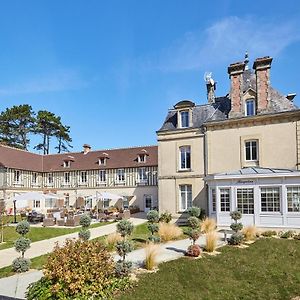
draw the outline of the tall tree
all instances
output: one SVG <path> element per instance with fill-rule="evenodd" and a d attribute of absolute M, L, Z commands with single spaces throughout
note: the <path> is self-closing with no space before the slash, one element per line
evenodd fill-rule
<path fill-rule="evenodd" d="M 30 105 L 25 104 L 23 105 L 15 106 L 8 108 L 0 114 L 0 131 L 1 129 L 0 137 L 0 141 L 5 143 L 8 145 L 26 150 L 27 150 L 30 141 L 28 135 L 34 132 L 35 122 L 35 115 Z"/>
<path fill-rule="evenodd" d="M 61 122 L 60 117 L 55 115 L 55 114 L 48 111 L 43 110 L 38 112 L 37 117 L 35 133 L 42 135 L 42 142 L 35 146 L 34 148 L 38 150 L 42 150 L 44 155 L 45 154 L 49 154 L 50 148 L 50 139 L 55 136 L 58 130 L 61 125 Z"/>
<path fill-rule="evenodd" d="M 58 141 L 58 145 L 54 148 L 57 149 L 58 153 L 65 152 L 69 152 L 69 148 L 73 148 L 72 144 L 71 146 L 72 139 L 70 136 L 70 128 L 69 126 L 65 126 L 62 124 L 60 124 L 59 128 L 58 128 L 56 133 L 56 137 Z"/>

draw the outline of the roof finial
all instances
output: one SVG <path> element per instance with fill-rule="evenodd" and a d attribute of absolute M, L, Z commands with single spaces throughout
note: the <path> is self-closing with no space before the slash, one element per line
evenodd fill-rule
<path fill-rule="evenodd" d="M 249 64 L 248 51 L 246 51 L 245 56 L 244 62 L 245 64 L 245 70 L 248 70 L 249 69 L 248 62 Z"/>

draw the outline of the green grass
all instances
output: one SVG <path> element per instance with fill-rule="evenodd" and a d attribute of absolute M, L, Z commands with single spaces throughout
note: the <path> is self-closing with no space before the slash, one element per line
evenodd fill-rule
<path fill-rule="evenodd" d="M 30 231 L 27 235 L 27 236 L 31 241 L 32 242 L 53 238 L 59 236 L 77 232 L 82 228 L 80 227 L 73 228 L 55 227 L 56 228 L 50 227 L 37 227 L 31 226 Z M 18 234 L 16 233 L 15 226 L 5 226 L 4 229 L 4 242 L 6 243 L 0 244 L 0 250 L 13 247 L 14 245 L 15 240 L 18 238 Z M 98 223 L 95 223 L 90 226 L 90 228 L 94 228 L 106 225 L 109 224 L 106 222 L 102 222 Z"/>
<path fill-rule="evenodd" d="M 261 300 L 265 299 L 280 300 L 290 299 L 300 294 L 300 242 L 296 240 L 266 239 L 261 239 L 245 249 L 241 249 L 227 246 L 220 249 L 221 254 L 217 256 L 211 256 L 205 255 L 204 258 L 196 260 L 185 258 L 166 263 L 160 265 L 157 273 L 141 275 L 136 287 L 118 297 L 119 300 L 150 299 L 152 300 L 154 295 L 156 299 L 164 299 L 214 300 L 239 299 L 248 300 L 252 299 Z"/>

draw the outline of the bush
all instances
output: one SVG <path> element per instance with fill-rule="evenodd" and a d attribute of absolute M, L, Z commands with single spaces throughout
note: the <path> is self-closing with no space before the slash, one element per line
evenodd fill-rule
<path fill-rule="evenodd" d="M 202 210 L 198 207 L 193 206 L 193 207 L 188 208 L 187 213 L 188 211 L 188 214 L 192 217 L 197 217 L 197 219 L 200 215 L 201 211 Z"/>
<path fill-rule="evenodd" d="M 262 234 L 261 235 L 265 237 L 272 237 L 277 235 L 277 232 L 273 230 L 270 230 L 262 232 Z"/>
<path fill-rule="evenodd" d="M 186 255 L 188 256 L 195 257 L 199 257 L 201 253 L 201 249 L 199 245 L 197 245 L 193 244 L 195 245 L 190 245 L 187 250 Z"/>
<path fill-rule="evenodd" d="M 244 235 L 240 232 L 235 232 L 235 234 L 234 232 L 228 240 L 228 243 L 231 245 L 240 245 L 244 239 Z"/>
<path fill-rule="evenodd" d="M 159 219 L 159 222 L 170 223 L 172 219 L 172 217 L 171 213 L 165 212 L 163 213 L 162 213 Z"/>
<path fill-rule="evenodd" d="M 120 234 L 118 233 L 111 233 L 113 234 L 109 234 L 106 238 L 106 242 L 107 248 L 110 250 L 114 250 L 112 249 L 116 246 L 117 242 L 122 240 L 122 238 Z"/>
<path fill-rule="evenodd" d="M 194 229 L 199 228 L 200 222 L 199 224 L 199 219 L 197 217 L 193 216 L 192 216 L 188 218 L 187 223 L 188 221 L 188 226 Z"/>
<path fill-rule="evenodd" d="M 149 270 L 153 270 L 157 265 L 157 260 L 158 252 L 159 250 L 158 245 L 155 245 L 151 243 L 149 243 L 145 248 L 145 255 L 146 255 L 144 264 L 146 269 Z"/>
<path fill-rule="evenodd" d="M 150 242 L 155 243 L 160 243 L 161 240 L 159 236 L 151 235 L 150 235 L 148 239 L 149 239 Z"/>
<path fill-rule="evenodd" d="M 295 241 L 296 240 L 300 240 L 300 233 L 296 234 L 294 236 Z"/>
<path fill-rule="evenodd" d="M 211 231 L 206 234 L 206 241 L 205 250 L 208 252 L 214 252 L 217 246 L 218 236 L 217 232 L 215 231 Z"/>
<path fill-rule="evenodd" d="M 237 232 L 243 229 L 243 224 L 241 223 L 232 223 L 230 226 L 230 227 L 233 231 Z"/>
<path fill-rule="evenodd" d="M 116 263 L 115 272 L 116 276 L 121 278 L 129 276 L 130 273 L 132 269 L 132 262 L 128 261 L 119 261 Z"/>
<path fill-rule="evenodd" d="M 126 240 L 120 240 L 122 241 L 118 241 L 116 245 L 116 249 L 118 254 L 122 259 L 124 261 L 127 254 L 133 250 L 133 247 L 131 242 Z"/>
<path fill-rule="evenodd" d="M 67 240 L 63 247 L 55 246 L 54 251 L 50 254 L 44 267 L 44 277 L 35 284 L 31 285 L 27 293 L 27 299 L 99 299 L 111 299 L 114 293 L 123 289 L 128 285 L 128 279 L 122 280 L 116 276 L 115 264 L 112 257 L 100 241 L 95 241 L 91 242 L 79 240 Z M 39 292 L 39 297 L 32 297 Z"/>
<path fill-rule="evenodd" d="M 195 243 L 200 236 L 200 231 L 198 229 L 194 229 L 190 228 L 186 231 L 186 233 L 190 238 L 193 242 L 194 245 Z"/>
<path fill-rule="evenodd" d="M 134 227 L 132 223 L 130 221 L 126 220 L 121 220 L 117 225 L 117 232 L 123 237 L 127 236 L 132 234 Z"/>
<path fill-rule="evenodd" d="M 16 232 L 21 235 L 23 236 L 27 234 L 29 232 L 30 228 L 30 224 L 26 221 L 22 221 L 18 223 L 16 227 Z"/>
<path fill-rule="evenodd" d="M 89 230 L 85 229 L 81 229 L 78 234 L 79 238 L 85 241 L 88 241 L 90 239 L 91 233 Z"/>
<path fill-rule="evenodd" d="M 216 228 L 216 223 L 215 219 L 209 218 L 205 218 L 204 221 L 201 222 L 201 227 L 200 225 L 201 231 L 201 232 L 208 233 L 214 231 Z"/>
<path fill-rule="evenodd" d="M 235 221 L 237 221 L 241 219 L 242 218 L 242 214 L 241 212 L 236 210 L 237 211 L 233 211 L 230 213 L 230 217 Z"/>
<path fill-rule="evenodd" d="M 30 239 L 26 238 L 22 236 L 23 237 L 18 238 L 15 242 L 14 247 L 15 245 L 15 249 L 17 252 L 21 252 L 23 258 L 24 256 L 24 254 L 26 250 L 30 248 L 30 241 L 31 243 Z"/>
<path fill-rule="evenodd" d="M 159 226 L 158 234 L 161 240 L 165 242 L 170 241 L 176 239 L 182 235 L 182 231 L 177 225 L 169 223 L 160 223 Z"/>
<path fill-rule="evenodd" d="M 159 225 L 156 223 L 148 223 L 147 225 L 148 229 L 151 233 L 151 235 L 155 235 L 153 234 L 159 231 Z"/>
<path fill-rule="evenodd" d="M 244 239 L 247 241 L 251 241 L 256 239 L 257 233 L 258 232 L 256 227 L 254 226 L 249 226 L 245 227 L 242 231 L 242 232 L 244 235 Z"/>
<path fill-rule="evenodd" d="M 91 217 L 86 214 L 83 214 L 80 218 L 80 225 L 84 228 L 88 228 L 90 226 L 91 222 Z"/>
<path fill-rule="evenodd" d="M 280 238 L 293 238 L 295 234 L 295 231 L 291 230 L 288 230 L 288 231 L 280 233 Z"/>
<path fill-rule="evenodd" d="M 16 272 L 20 273 L 28 271 L 30 268 L 30 260 L 23 257 L 19 257 L 15 259 L 14 259 L 12 263 L 12 268 L 14 272 Z"/>
<path fill-rule="evenodd" d="M 154 210 L 150 210 L 147 214 L 147 218 L 148 222 L 153 223 L 158 223 L 159 221 L 159 215 L 158 211 Z"/>

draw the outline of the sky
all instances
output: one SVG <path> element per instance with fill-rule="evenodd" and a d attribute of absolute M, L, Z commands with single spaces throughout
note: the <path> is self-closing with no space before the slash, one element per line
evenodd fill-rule
<path fill-rule="evenodd" d="M 211 72 L 217 84 L 216 96 L 226 95 L 230 89 L 227 68 L 230 63 L 243 60 L 245 51 L 249 52 L 250 68 L 255 58 L 269 55 L 274 58 L 271 70 L 271 84 L 283 94 L 297 93 L 296 104 L 300 106 L 300 85 L 299 81 L 300 57 L 300 1 L 253 1 L 147 0 L 25 0 L 0 0 L 0 110 L 19 104 L 30 104 L 35 111 L 46 109 L 62 117 L 63 123 L 70 126 L 73 140 L 73 151 L 81 151 L 83 143 L 91 144 L 93 150 L 156 144 L 156 132 L 162 124 L 169 108 L 182 99 L 189 99 L 198 104 L 206 103 L 206 89 L 203 77 L 205 72 Z M 31 144 L 31 150 L 39 138 L 34 137 Z M 52 147 L 56 146 L 53 139 Z"/>

